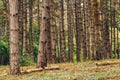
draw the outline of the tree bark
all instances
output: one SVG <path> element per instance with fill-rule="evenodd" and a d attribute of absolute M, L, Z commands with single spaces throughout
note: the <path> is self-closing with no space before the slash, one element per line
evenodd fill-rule
<path fill-rule="evenodd" d="M 23 18 L 23 53 L 27 53 L 27 4 L 26 6 L 27 2 L 26 0 L 24 1 L 23 2 L 23 16 L 22 14 Z"/>
<path fill-rule="evenodd" d="M 50 0 L 50 24 L 51 28 L 50 26 L 51 39 L 51 50 L 52 56 L 51 54 L 52 59 L 51 57 L 52 61 L 52 63 L 56 63 L 56 42 L 55 33 L 56 35 L 55 26 L 56 28 L 55 24 L 56 26 L 55 22 L 55 18 L 54 5 L 54 0 Z"/>
<path fill-rule="evenodd" d="M 73 10 L 73 6 L 72 2 L 73 4 L 72 0 L 67 0 L 67 20 L 68 24 L 67 22 L 68 28 L 68 60 L 69 62 L 73 62 L 73 49 L 74 51 L 73 46 L 73 37 L 74 23 L 74 15 Z"/>
<path fill-rule="evenodd" d="M 33 46 L 33 0 L 28 0 L 29 2 L 29 54 L 33 56 L 34 51 Z"/>
<path fill-rule="evenodd" d="M 44 0 L 43 3 L 42 19 L 40 30 L 42 31 L 40 31 L 39 40 L 39 45 L 38 56 L 37 67 L 40 68 L 45 68 L 43 67 L 47 66 L 47 55 L 50 53 L 48 51 L 51 49 L 48 47 L 50 42 L 49 43 L 49 39 L 50 35 L 49 36 L 50 32 L 49 34 L 50 29 L 49 31 L 50 27 L 50 23 L 49 20 L 50 22 L 50 17 L 49 12 L 50 8 L 49 1 L 51 0 Z"/>
<path fill-rule="evenodd" d="M 59 1 L 60 5 L 59 8 L 60 6 L 60 62 L 66 62 L 66 51 L 65 40 L 65 36 L 64 23 L 64 2 L 65 1 L 61 0 Z"/>
<path fill-rule="evenodd" d="M 14 0 L 13 2 L 13 0 L 9 0 L 10 10 L 10 74 L 19 74 L 20 72 L 20 65 L 19 58 L 20 60 L 19 46 L 19 34 L 18 19 L 18 0 Z"/>

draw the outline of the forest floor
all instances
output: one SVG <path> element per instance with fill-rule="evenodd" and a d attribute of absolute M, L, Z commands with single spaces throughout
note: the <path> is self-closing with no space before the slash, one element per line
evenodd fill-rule
<path fill-rule="evenodd" d="M 120 80 L 120 64 L 113 65 L 101 66 L 96 66 L 96 63 L 103 62 L 105 61 L 85 61 L 87 62 L 75 63 L 68 63 L 60 64 L 48 65 L 51 66 L 59 66 L 60 68 L 60 70 L 53 70 L 47 71 L 35 72 L 27 74 L 14 76 L 10 75 L 5 75 L 6 72 L 9 72 L 9 67 L 7 66 L 0 66 L 0 80 Z M 31 69 L 35 68 L 35 65 L 33 66 L 22 67 L 21 70 Z M 118 60 L 106 60 L 109 61 L 120 61 Z"/>

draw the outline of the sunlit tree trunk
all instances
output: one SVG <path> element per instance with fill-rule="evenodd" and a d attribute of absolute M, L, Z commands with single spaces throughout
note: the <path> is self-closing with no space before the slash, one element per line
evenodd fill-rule
<path fill-rule="evenodd" d="M 19 74 L 20 72 L 20 65 L 19 61 L 20 57 L 19 48 L 19 34 L 18 19 L 18 0 L 14 0 L 13 2 L 13 0 L 9 0 L 10 12 L 10 74 Z"/>

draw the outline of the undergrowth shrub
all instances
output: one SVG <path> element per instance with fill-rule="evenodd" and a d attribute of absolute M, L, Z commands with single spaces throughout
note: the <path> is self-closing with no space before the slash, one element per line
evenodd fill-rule
<path fill-rule="evenodd" d="M 9 54 L 8 47 L 8 43 L 3 41 L 0 41 L 0 65 L 5 65 L 9 64 Z"/>

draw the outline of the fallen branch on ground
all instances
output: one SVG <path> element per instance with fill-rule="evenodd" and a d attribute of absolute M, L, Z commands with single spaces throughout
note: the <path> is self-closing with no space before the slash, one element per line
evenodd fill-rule
<path fill-rule="evenodd" d="M 111 65 L 120 64 L 120 61 L 106 61 L 108 62 L 104 62 L 96 63 L 97 66 L 104 66 Z"/>
<path fill-rule="evenodd" d="M 31 69 L 23 71 L 21 71 L 21 74 L 25 74 L 35 72 L 46 70 L 57 70 L 61 69 L 57 66 L 53 66 L 55 67 L 45 67 L 45 69 L 41 68 Z"/>

